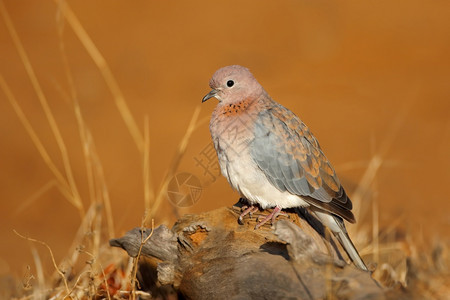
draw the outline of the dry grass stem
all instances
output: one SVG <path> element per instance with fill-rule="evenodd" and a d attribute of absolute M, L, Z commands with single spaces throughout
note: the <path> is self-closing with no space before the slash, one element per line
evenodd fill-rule
<path fill-rule="evenodd" d="M 92 224 L 98 212 L 97 211 L 98 207 L 96 204 L 92 204 L 89 208 L 82 221 L 75 235 L 72 243 L 68 250 L 66 257 L 67 262 L 71 269 L 77 262 L 79 257 L 80 251 L 78 250 L 83 243 L 84 238 L 86 237 L 86 233 L 90 232 Z M 53 277 L 59 276 L 59 273 L 57 273 L 52 276 Z"/>
<path fill-rule="evenodd" d="M 86 170 L 88 186 L 89 194 L 91 203 L 98 201 L 96 190 L 94 175 L 93 164 L 92 159 L 93 145 L 93 141 L 91 136 L 87 128 L 86 128 L 84 120 L 81 113 L 81 110 L 76 100 L 74 100 L 74 110 L 79 129 L 80 137 L 83 151 L 84 159 L 86 166 Z"/>
<path fill-rule="evenodd" d="M 94 164 L 95 177 L 98 182 L 97 187 L 99 191 L 98 194 L 101 195 L 102 202 L 104 205 L 106 216 L 107 223 L 108 233 L 109 238 L 113 238 L 115 235 L 114 222 L 111 203 L 104 173 L 100 160 L 97 153 L 94 151 L 90 154 L 92 154 L 92 160 Z"/>
<path fill-rule="evenodd" d="M 210 116 L 206 116 L 208 117 L 205 117 L 199 120 L 196 124 L 193 130 L 195 131 L 201 127 L 206 123 L 209 123 L 210 119 Z"/>
<path fill-rule="evenodd" d="M 397 230 L 400 225 L 404 223 L 406 218 L 404 214 L 397 216 L 395 220 L 390 223 L 388 227 L 384 228 L 385 229 L 381 232 L 379 232 L 378 237 L 379 240 L 384 240 L 388 235 L 395 234 L 395 230 Z"/>
<path fill-rule="evenodd" d="M 92 266 L 93 263 L 97 263 L 98 264 L 100 269 L 103 276 L 103 281 L 105 285 L 105 289 L 107 294 L 108 299 L 111 299 L 111 296 L 109 290 L 109 285 L 108 283 L 106 274 L 102 265 L 98 259 L 98 256 L 96 256 L 93 254 L 83 250 L 79 251 L 83 253 L 84 253 L 91 257 L 93 261 L 94 262 L 90 265 Z M 80 274 L 79 279 L 81 276 Z M 85 271 L 88 272 L 90 271 Z"/>
<path fill-rule="evenodd" d="M 61 94 L 65 96 L 65 98 L 71 99 L 72 101 L 77 122 L 86 166 L 86 170 L 88 186 L 90 198 L 91 203 L 97 200 L 96 199 L 93 169 L 91 156 L 90 154 L 92 150 L 92 140 L 89 135 L 89 130 L 88 130 L 81 113 L 81 109 L 79 105 L 78 100 L 77 92 L 75 87 L 71 70 L 66 53 L 65 48 L 63 37 L 63 27 L 64 22 L 59 21 L 57 28 L 59 40 L 60 52 L 65 73 L 68 84 L 70 91 L 70 96 L 67 96 L 64 92 L 62 88 L 59 89 Z"/>
<path fill-rule="evenodd" d="M 64 273 L 59 269 L 57 265 L 52 251 L 50 247 L 47 243 L 32 238 L 26 237 L 20 234 L 15 230 L 13 230 L 14 233 L 20 237 L 26 240 L 36 243 L 40 244 L 46 247 L 51 257 L 52 262 L 55 269 L 57 271 L 61 278 L 64 283 L 65 288 L 68 293 L 69 291 L 69 289 L 67 280 Z"/>
<path fill-rule="evenodd" d="M 372 235 L 373 255 L 373 260 L 378 263 L 380 261 L 379 258 L 379 217 L 378 202 L 376 199 L 376 195 L 377 193 L 375 191 L 374 197 L 372 203 L 372 219 L 373 217 L 372 226 Z"/>
<path fill-rule="evenodd" d="M 87 212 L 77 232 L 66 256 L 67 263 L 70 269 L 76 264 L 80 256 L 80 253 L 85 253 L 89 255 L 94 258 L 102 256 L 100 251 L 102 243 L 102 228 L 101 207 L 96 203 L 92 203 Z M 92 243 L 90 247 L 92 254 L 84 249 L 84 246 L 80 246 L 86 242 L 85 240 L 86 236 L 89 240 Z M 116 257 L 116 252 L 111 252 L 114 261 L 118 260 L 118 257 Z M 102 269 L 100 261 L 95 261 L 99 266 Z"/>
<path fill-rule="evenodd" d="M 144 143 L 142 135 L 134 119 L 116 80 L 106 61 L 76 16 L 71 9 L 67 1 L 59 0 L 54 0 L 58 7 L 58 8 L 92 59 L 98 68 L 113 96 L 117 107 L 140 153 L 144 152 Z"/>
<path fill-rule="evenodd" d="M 95 215 L 94 221 L 94 225 L 92 241 L 93 243 L 92 247 L 93 257 L 99 257 L 100 252 L 102 227 L 102 213 L 97 211 Z"/>
<path fill-rule="evenodd" d="M 108 234 L 109 238 L 113 238 L 115 235 L 114 222 L 111 203 L 102 165 L 96 151 L 95 144 L 91 133 L 87 126 L 82 114 L 80 105 L 79 104 L 77 98 L 73 98 L 73 104 L 74 110 L 80 134 L 80 138 L 83 146 L 83 151 L 87 172 L 90 195 L 92 204 L 102 204 L 105 209 L 105 212 L 108 230 Z"/>
<path fill-rule="evenodd" d="M 115 234 L 111 203 L 103 172 L 103 169 L 97 154 L 91 132 L 87 126 L 82 114 L 82 111 L 79 102 L 68 58 L 67 58 L 63 36 L 64 28 L 64 20 L 59 16 L 57 25 L 59 40 L 60 52 L 64 68 L 67 81 L 70 89 L 70 93 L 76 118 L 81 140 L 84 158 L 86 166 L 88 185 L 91 203 L 103 203 L 105 208 L 106 217 L 109 235 L 109 238 L 113 238 Z"/>
<path fill-rule="evenodd" d="M 385 253 L 399 250 L 403 250 L 405 249 L 405 245 L 410 245 L 409 243 L 401 242 L 391 242 L 389 243 L 379 243 L 377 251 L 378 251 L 378 255 Z M 361 249 L 359 251 L 361 255 L 374 255 L 375 251 L 374 245 L 370 244 L 365 247 Z"/>
<path fill-rule="evenodd" d="M 138 264 L 142 250 L 142 249 L 146 242 L 150 239 L 153 234 L 154 230 L 154 219 L 152 219 L 151 224 L 151 231 L 149 235 L 144 240 L 143 236 L 143 232 L 147 229 L 144 226 L 144 224 L 145 218 L 142 223 L 141 230 L 141 241 L 139 249 L 137 256 L 133 259 L 133 267 L 132 269 L 130 282 L 131 284 L 131 291 L 132 299 L 134 300 L 136 297 L 136 285 L 137 279 L 136 279 L 138 268 Z"/>
<path fill-rule="evenodd" d="M 54 180 L 51 180 L 45 184 L 40 188 L 32 195 L 26 199 L 17 207 L 13 213 L 16 216 L 25 210 L 44 194 L 52 188 L 57 186 L 57 181 L 53 179 Z"/>
<path fill-rule="evenodd" d="M 132 292 L 128 291 L 119 291 L 120 294 L 129 296 L 130 294 L 135 295 L 149 297 L 151 300 L 151 294 L 146 292 L 140 291 L 136 291 Z"/>
<path fill-rule="evenodd" d="M 46 288 L 45 282 L 45 278 L 41 259 L 38 252 L 34 246 L 31 246 L 31 251 L 33 259 L 35 263 L 36 271 L 36 275 L 38 282 L 38 289 L 33 290 L 33 295 L 37 296 L 38 295 L 43 295 Z"/>
<path fill-rule="evenodd" d="M 372 244 L 374 249 L 373 254 L 373 258 L 374 262 L 378 263 L 380 261 L 379 256 L 379 221 L 378 198 L 378 182 L 376 176 L 373 180 L 372 185 L 373 194 L 372 195 Z M 375 137 L 376 136 L 372 135 L 371 144 L 372 153 L 375 153 L 376 149 L 376 142 Z"/>
<path fill-rule="evenodd" d="M 80 136 L 87 173 L 91 207 L 101 204 L 103 204 L 102 208 L 104 208 L 107 222 L 108 234 L 109 238 L 113 238 L 115 235 L 114 223 L 113 219 L 112 208 L 107 185 L 104 176 L 103 167 L 97 154 L 94 141 L 91 133 L 85 121 L 81 112 L 81 108 L 77 99 L 74 97 L 72 102 Z M 62 92 L 61 90 L 61 95 L 66 95 Z M 86 215 L 85 217 L 82 219 L 86 219 Z"/>
<path fill-rule="evenodd" d="M 21 108 L 7 84 L 2 76 L 0 74 L 0 85 L 2 89 L 13 108 L 18 117 L 37 149 L 44 161 L 58 181 L 58 182 L 62 187 L 63 196 L 64 194 L 70 202 L 71 201 L 70 190 L 69 186 L 67 181 L 53 162 L 41 141 L 40 140 Z"/>
<path fill-rule="evenodd" d="M 75 291 L 79 284 L 79 283 L 84 275 L 86 274 L 90 274 L 92 272 L 88 271 L 83 271 L 78 275 L 76 280 L 71 289 L 67 294 L 68 295 L 63 296 L 62 299 L 67 299 L 71 296 L 70 295 L 74 294 Z"/>
<path fill-rule="evenodd" d="M 150 164 L 150 147 L 149 124 L 149 120 L 147 115 L 144 120 L 144 141 L 143 164 L 143 170 L 144 192 L 144 201 L 145 213 L 150 211 L 151 204 L 154 200 L 154 192 L 152 182 Z"/>
<path fill-rule="evenodd" d="M 356 220 L 360 220 L 361 213 L 363 206 L 362 200 L 366 198 L 370 190 L 370 187 L 377 173 L 383 162 L 382 157 L 378 155 L 374 155 L 371 160 L 366 170 L 360 180 L 356 189 L 353 194 L 351 198 L 354 203 L 354 209 L 353 209 Z"/>
<path fill-rule="evenodd" d="M 354 203 L 354 214 L 356 219 L 359 220 L 363 212 L 362 209 L 362 201 L 366 196 L 374 179 L 377 174 L 379 169 L 383 163 L 386 155 L 393 143 L 406 119 L 410 109 L 415 101 L 410 101 L 405 103 L 403 108 L 397 116 L 385 135 L 381 145 L 376 154 L 372 156 L 369 164 L 358 185 L 351 198 Z"/>
<path fill-rule="evenodd" d="M 195 109 L 185 134 L 182 139 L 179 145 L 176 153 L 169 168 L 164 177 L 158 194 L 153 204 L 149 213 L 146 213 L 146 222 L 148 218 L 154 218 L 158 210 L 160 204 L 164 197 L 167 193 L 167 188 L 170 181 L 174 175 L 177 169 L 186 150 L 187 145 L 190 138 L 192 134 L 196 127 L 197 120 L 201 110 L 201 106 L 199 104 Z"/>
<path fill-rule="evenodd" d="M 67 149 L 56 121 L 50 108 L 47 100 L 40 85 L 36 75 L 26 52 L 17 33 L 10 17 L 2 0 L 0 2 L 0 10 L 6 26 L 20 57 L 36 94 L 44 111 L 44 112 L 56 141 L 62 157 L 67 181 L 70 187 L 71 197 L 70 199 L 72 204 L 78 209 L 81 216 L 84 214 L 84 208 L 73 175 Z"/>

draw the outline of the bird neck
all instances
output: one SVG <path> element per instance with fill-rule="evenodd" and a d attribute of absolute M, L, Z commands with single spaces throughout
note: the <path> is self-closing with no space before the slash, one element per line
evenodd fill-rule
<path fill-rule="evenodd" d="M 231 103 L 225 103 L 221 102 L 217 105 L 215 113 L 218 115 L 228 116 L 239 115 L 246 113 L 257 105 L 257 99 L 250 98 L 246 98 L 244 99 L 239 101 L 235 101 Z"/>

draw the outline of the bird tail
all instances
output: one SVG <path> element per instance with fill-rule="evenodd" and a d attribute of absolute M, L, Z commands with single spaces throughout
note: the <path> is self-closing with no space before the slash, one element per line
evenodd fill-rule
<path fill-rule="evenodd" d="M 357 267 L 365 271 L 368 271 L 368 269 L 355 247 L 348 234 L 344 223 L 342 219 L 336 216 L 321 212 L 315 211 L 316 214 L 321 221 L 326 226 L 331 230 L 346 252 L 349 257 L 355 265 Z"/>
<path fill-rule="evenodd" d="M 347 253 L 347 254 L 356 266 L 361 269 L 365 271 L 368 271 L 368 269 L 355 247 L 350 238 L 347 232 L 345 232 L 342 230 L 338 232 L 334 232 L 335 235 L 344 249 Z"/>

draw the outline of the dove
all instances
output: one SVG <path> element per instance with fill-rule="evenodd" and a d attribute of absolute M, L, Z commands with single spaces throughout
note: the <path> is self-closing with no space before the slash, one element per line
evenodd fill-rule
<path fill-rule="evenodd" d="M 209 82 L 211 90 L 202 100 L 202 103 L 213 97 L 219 101 L 211 116 L 210 131 L 222 173 L 229 183 L 250 205 L 240 216 L 239 221 L 247 214 L 256 211 L 259 207 L 263 209 L 273 208 L 272 212 L 256 225 L 256 229 L 269 220 L 273 222 L 283 209 L 299 207 L 305 207 L 321 221 L 334 235 L 355 265 L 362 270 L 368 270 L 346 231 L 344 220 L 355 224 L 355 218 L 352 212 L 352 203 L 341 184 L 333 167 L 322 151 L 318 141 L 307 126 L 291 111 L 272 99 L 247 68 L 237 65 L 223 67 L 216 71 Z"/>

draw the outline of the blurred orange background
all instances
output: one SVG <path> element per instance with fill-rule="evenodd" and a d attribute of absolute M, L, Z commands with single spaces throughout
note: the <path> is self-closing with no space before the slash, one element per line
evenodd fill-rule
<path fill-rule="evenodd" d="M 430 242 L 437 236 L 448 238 L 450 233 L 450 203 L 447 189 L 450 182 L 450 5 L 447 1 L 174 1 L 21 1 L 3 0 L 0 27 L 0 72 L 60 172 L 64 174 L 63 160 L 50 126 L 5 22 L 5 11 L 9 15 L 26 52 L 58 125 L 67 148 L 75 181 L 86 211 L 90 204 L 86 166 L 70 88 L 75 88 L 82 115 L 92 135 L 103 170 L 111 201 L 116 237 L 141 224 L 144 211 L 143 154 L 138 149 L 114 101 L 114 95 L 95 63 L 60 11 L 69 7 L 102 55 L 116 80 L 142 136 L 146 117 L 149 123 L 151 183 L 156 192 L 173 161 L 194 112 L 209 89 L 208 82 L 215 70 L 226 65 L 239 64 L 248 67 L 273 98 L 293 111 L 311 128 L 339 175 L 350 196 L 354 194 L 374 157 L 380 157 L 381 164 L 362 201 L 377 200 L 381 227 L 388 226 L 397 220 L 399 227 Z M 0 272 L 22 276 L 34 262 L 30 251 L 32 244 L 13 234 L 13 229 L 26 236 L 46 242 L 53 249 L 57 262 L 65 257 L 81 221 L 80 212 L 60 193 L 54 176 L 34 145 L 4 93 L 0 90 L 0 161 L 1 225 Z M 223 177 L 210 178 L 195 161 L 210 142 L 208 120 L 217 100 L 212 99 L 200 107 L 199 125 L 192 134 L 177 171 L 194 174 L 204 186 L 200 198 L 193 206 L 176 208 L 164 197 L 155 218 L 155 223 L 173 224 L 177 215 L 201 212 L 234 204 L 238 198 Z M 38 244 L 32 246 L 37 247 L 49 273 L 52 269 L 48 252 Z M 372 210 L 367 208 L 358 221 L 362 225 L 372 223 Z M 68 82 L 62 52 L 66 55 L 74 84 Z M 107 234 L 101 243 L 107 244 Z"/>

